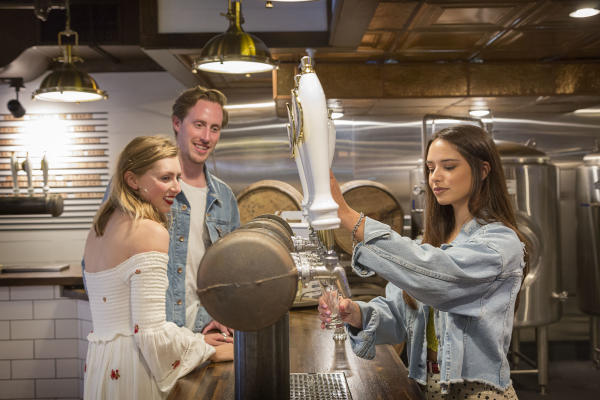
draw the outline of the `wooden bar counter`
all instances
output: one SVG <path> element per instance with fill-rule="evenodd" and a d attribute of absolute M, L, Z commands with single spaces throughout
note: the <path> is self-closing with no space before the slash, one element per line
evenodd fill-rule
<path fill-rule="evenodd" d="M 391 345 L 377 345 L 376 357 L 372 360 L 361 359 L 353 353 L 348 339 L 339 343 L 333 342 L 332 331 L 320 330 L 316 308 L 290 311 L 290 371 L 306 373 L 327 372 L 344 372 L 353 400 L 373 400 L 377 399 L 410 400 L 423 398 L 419 387 L 414 381 L 408 378 L 408 371 Z M 196 399 L 227 400 L 234 400 L 235 390 L 234 386 L 235 376 L 233 361 L 224 363 L 214 363 L 198 368 L 179 381 L 170 394 L 169 399 L 174 400 Z"/>

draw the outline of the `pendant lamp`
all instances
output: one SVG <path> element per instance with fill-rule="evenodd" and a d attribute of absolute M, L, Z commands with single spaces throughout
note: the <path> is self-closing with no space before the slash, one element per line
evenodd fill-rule
<path fill-rule="evenodd" d="M 56 102 L 86 102 L 99 100 L 108 98 L 107 93 L 99 88 L 95 80 L 87 73 L 76 68 L 73 62 L 80 62 L 84 60 L 72 54 L 72 44 L 62 44 L 62 37 L 69 37 L 74 36 L 75 47 L 78 45 L 78 33 L 70 29 L 70 13 L 69 0 L 66 0 L 66 26 L 64 31 L 59 32 L 58 37 L 58 45 L 63 49 L 63 56 L 56 59 L 61 64 L 44 78 L 38 90 L 34 91 L 32 97 L 35 99 Z"/>
<path fill-rule="evenodd" d="M 225 17 L 231 22 L 226 32 L 210 39 L 203 48 L 200 57 L 194 61 L 193 69 L 216 73 L 241 74 L 264 72 L 273 70 L 276 66 L 266 45 L 257 37 L 243 31 L 242 26 L 244 21 L 241 9 L 241 1 L 228 1 L 228 11 Z"/>

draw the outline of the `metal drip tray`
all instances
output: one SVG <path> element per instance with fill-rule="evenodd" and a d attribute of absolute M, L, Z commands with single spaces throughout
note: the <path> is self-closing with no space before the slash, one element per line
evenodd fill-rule
<path fill-rule="evenodd" d="M 339 372 L 335 373 L 290 373 L 290 400 L 352 400 L 352 398 L 344 373 Z"/>

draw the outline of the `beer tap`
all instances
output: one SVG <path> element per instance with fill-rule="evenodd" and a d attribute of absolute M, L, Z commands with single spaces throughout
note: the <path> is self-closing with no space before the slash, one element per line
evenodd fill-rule
<path fill-rule="evenodd" d="M 27 176 L 28 189 L 27 187 L 27 189 L 29 196 L 33 196 L 34 192 L 33 184 L 32 179 L 32 174 L 31 161 L 29 155 L 27 151 L 26 156 L 26 157 L 22 164 L 22 169 L 26 172 Z"/>
<path fill-rule="evenodd" d="M 48 213 L 55 217 L 60 216 L 64 210 L 64 205 L 62 196 L 58 194 L 49 194 L 49 181 L 48 176 L 49 164 L 45 153 L 41 161 L 41 166 L 43 178 L 43 196 L 35 196 L 33 183 L 31 158 L 28 152 L 23 161 L 20 163 L 14 151 L 11 155 L 10 164 L 13 188 L 13 196 L 4 196 L 0 197 L 0 215 L 40 214 L 44 214 Z M 27 173 L 27 188 L 28 196 L 19 196 L 20 192 L 18 178 L 18 173 L 21 169 Z"/>
<path fill-rule="evenodd" d="M 339 227 L 340 221 L 337 215 L 338 206 L 331 197 L 329 186 L 329 168 L 333 147 L 330 143 L 332 134 L 324 92 L 313 67 L 311 57 L 304 56 L 301 60 L 301 73 L 294 78 L 295 86 L 291 91 L 291 104 L 288 109 L 292 135 L 290 135 L 292 148 L 296 158 L 299 157 L 301 162 L 297 162 L 300 175 L 304 175 L 308 192 L 307 208 L 309 224 L 316 230 L 335 229 Z"/>
<path fill-rule="evenodd" d="M 18 197 L 19 193 L 18 172 L 20 168 L 19 163 L 16 156 L 16 152 L 12 152 L 11 157 L 10 164 L 12 176 L 13 192 L 16 197 L 17 195 Z"/>
<path fill-rule="evenodd" d="M 46 153 L 44 153 L 44 155 L 41 161 L 41 167 L 43 174 L 43 192 L 45 196 L 48 194 L 49 188 L 49 181 L 48 177 L 49 165 L 47 160 Z"/>

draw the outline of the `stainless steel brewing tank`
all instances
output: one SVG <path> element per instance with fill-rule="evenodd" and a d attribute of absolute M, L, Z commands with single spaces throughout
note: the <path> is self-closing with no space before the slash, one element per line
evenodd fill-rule
<path fill-rule="evenodd" d="M 577 169 L 576 178 L 577 224 L 578 267 L 577 288 L 577 296 L 580 309 L 587 314 L 600 315 L 600 153 L 593 153 L 584 157 L 584 164 Z"/>
<path fill-rule="evenodd" d="M 514 324 L 516 328 L 541 326 L 558 321 L 562 314 L 562 307 L 558 299 L 560 276 L 559 262 L 560 258 L 559 233 L 559 199 L 557 167 L 552 164 L 546 154 L 534 148 L 516 143 L 497 141 L 496 144 L 501 157 L 509 195 L 515 209 L 518 228 L 529 241 L 529 272 L 523 283 L 520 298 L 520 304 L 515 314 Z"/>

